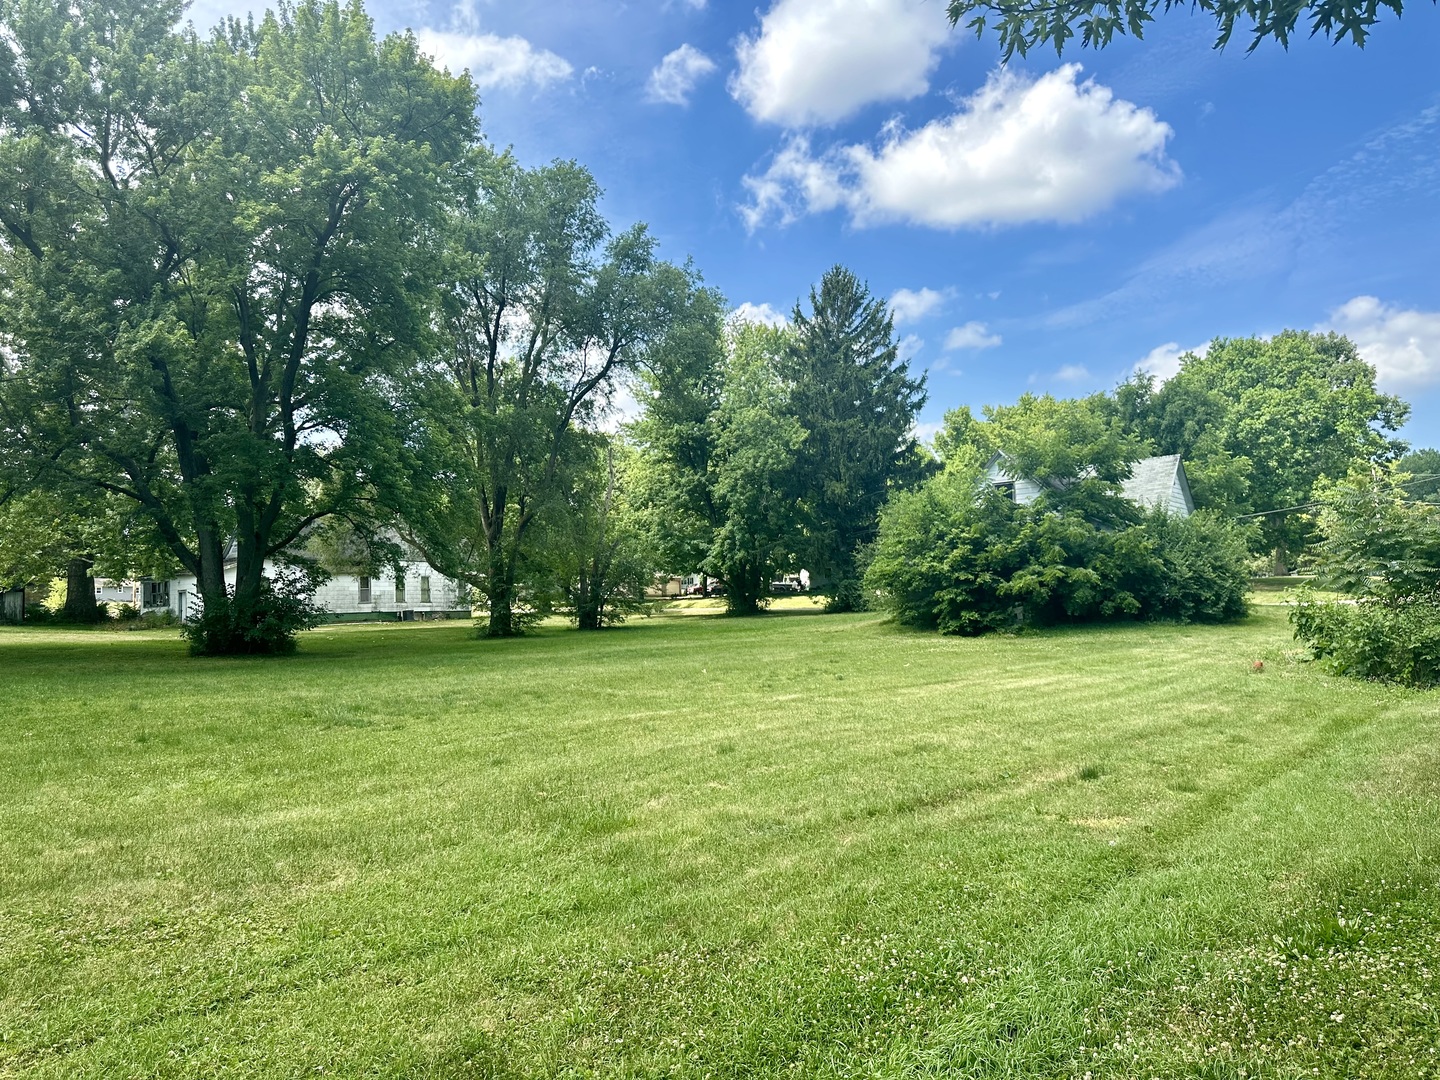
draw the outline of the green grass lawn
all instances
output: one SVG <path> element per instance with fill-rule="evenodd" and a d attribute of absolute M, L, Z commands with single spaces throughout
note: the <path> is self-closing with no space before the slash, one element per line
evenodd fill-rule
<path fill-rule="evenodd" d="M 1300 661 L 1278 606 L 1236 627 L 1133 626 L 963 640 L 903 633 L 873 616 L 660 617 L 592 636 L 554 627 L 519 641 L 479 642 L 464 624 L 332 627 L 307 634 L 292 660 L 192 661 L 172 635 L 0 630 L 0 1076 L 872 1077 L 1440 1077 L 1440 696 L 1335 679 Z"/>

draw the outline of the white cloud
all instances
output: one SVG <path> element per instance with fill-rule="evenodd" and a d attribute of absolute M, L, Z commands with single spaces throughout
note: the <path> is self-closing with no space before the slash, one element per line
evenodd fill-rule
<path fill-rule="evenodd" d="M 752 201 L 740 210 L 751 231 L 769 219 L 785 225 L 802 215 L 844 207 L 857 227 L 898 221 L 948 229 L 1011 225 L 1044 221 L 1075 223 L 1106 209 L 1124 194 L 1162 192 L 1180 181 L 1180 169 L 1164 152 L 1173 130 L 1150 110 L 1115 98 L 1111 90 L 1092 81 L 1078 82 L 1081 66 L 1071 63 L 1033 80 L 999 70 L 954 113 L 911 131 L 889 124 L 877 149 L 865 144 L 837 146 L 815 156 L 805 136 L 790 136 L 763 173 L 742 179 Z"/>
<path fill-rule="evenodd" d="M 664 57 L 659 65 L 652 71 L 647 86 L 647 99 L 653 102 L 680 105 L 688 105 L 690 95 L 699 81 L 716 70 L 716 63 L 699 50 L 688 44 L 683 44 Z"/>
<path fill-rule="evenodd" d="M 750 302 L 744 302 L 731 312 L 729 318 L 732 321 L 758 323 L 777 327 L 789 325 L 788 317 L 768 303 L 755 304 Z"/>
<path fill-rule="evenodd" d="M 794 127 L 838 122 L 869 103 L 912 99 L 926 92 L 941 48 L 952 36 L 943 5 L 927 0 L 777 0 L 761 18 L 759 30 L 736 41 L 738 69 L 729 82 L 730 92 L 755 119 Z"/>
<path fill-rule="evenodd" d="M 1046 384 L 1055 382 L 1076 383 L 1092 378 L 1090 371 L 1084 365 L 1074 364 L 1065 364 L 1056 371 L 1048 373 L 1032 373 L 1027 379 L 1027 383 L 1032 386 Z"/>
<path fill-rule="evenodd" d="M 977 321 L 970 321 L 959 327 L 953 328 L 946 337 L 944 346 L 947 351 L 964 350 L 980 350 L 999 346 L 1002 342 L 1002 337 L 989 331 L 987 324 Z"/>
<path fill-rule="evenodd" d="M 1135 373 L 1148 373 L 1162 383 L 1178 373 L 1181 365 L 1181 359 L 1184 355 L 1192 353 L 1202 357 L 1208 349 L 1208 343 L 1188 348 L 1181 348 L 1178 343 L 1172 341 L 1155 347 L 1135 364 L 1133 369 Z"/>
<path fill-rule="evenodd" d="M 902 361 L 908 361 L 916 356 L 924 347 L 924 339 L 914 334 L 908 334 L 897 343 L 898 358 Z"/>
<path fill-rule="evenodd" d="M 483 91 L 496 88 L 517 89 L 528 85 L 538 89 L 569 78 L 573 71 L 571 64 L 553 52 L 535 47 L 526 39 L 519 37 L 501 37 L 494 34 L 457 31 L 441 31 L 425 28 L 416 32 L 416 39 L 422 52 L 433 57 L 438 65 L 453 72 L 468 69 L 477 88 Z"/>
<path fill-rule="evenodd" d="M 1426 312 L 1387 305 L 1374 296 L 1358 296 L 1331 312 L 1328 323 L 1320 329 L 1335 330 L 1349 337 L 1356 345 L 1362 357 L 1376 368 L 1378 382 L 1389 387 L 1417 387 L 1440 381 L 1440 312 Z"/>
<path fill-rule="evenodd" d="M 944 428 L 943 420 L 933 422 L 918 422 L 914 424 L 911 430 L 912 435 L 919 441 L 926 444 L 932 443 L 934 439 Z"/>
<path fill-rule="evenodd" d="M 888 305 L 897 325 L 916 322 L 938 311 L 950 295 L 950 290 L 941 291 L 922 286 L 918 291 L 905 288 L 898 289 L 890 298 Z"/>

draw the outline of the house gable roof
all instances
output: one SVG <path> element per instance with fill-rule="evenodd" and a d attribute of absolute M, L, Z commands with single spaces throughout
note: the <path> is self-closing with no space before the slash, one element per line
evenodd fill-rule
<path fill-rule="evenodd" d="M 1158 507 L 1174 510 L 1173 496 L 1178 488 L 1185 514 L 1194 512 L 1194 503 L 1180 454 L 1169 454 L 1140 459 L 1132 463 L 1130 476 L 1121 483 L 1120 493 L 1131 502 L 1148 509 Z M 985 472 L 992 477 L 1018 479 L 1005 468 L 1009 458 L 1002 452 L 996 452 L 985 465 Z"/>

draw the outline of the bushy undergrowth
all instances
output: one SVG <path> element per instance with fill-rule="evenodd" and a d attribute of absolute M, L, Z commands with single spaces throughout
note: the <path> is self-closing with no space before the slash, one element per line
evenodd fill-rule
<path fill-rule="evenodd" d="M 318 626 L 326 612 L 312 602 L 317 580 L 314 572 L 307 570 L 283 570 L 270 577 L 262 578 L 258 596 L 252 600 L 236 597 L 232 590 L 224 605 L 208 606 L 182 624 L 180 633 L 187 639 L 192 656 L 288 655 L 296 650 L 298 632 Z"/>
<path fill-rule="evenodd" d="M 1031 505 L 1017 505 L 1008 496 L 979 483 L 973 471 L 957 470 L 939 475 L 917 490 L 894 498 L 884 512 L 866 578 L 867 589 L 904 624 L 962 635 L 1023 626 L 1126 619 L 1164 619 L 1215 622 L 1244 616 L 1248 586 L 1245 543 L 1239 528 L 1204 511 L 1183 519 L 1157 510 L 1146 514 L 1119 506 L 1111 523 L 1097 522 L 1092 507 L 1064 506 L 1043 499 Z"/>
<path fill-rule="evenodd" d="M 1296 638 L 1308 644 L 1313 654 L 1342 674 L 1426 686 L 1440 683 L 1440 506 L 1406 502 L 1398 476 L 1376 475 L 1352 477 L 1330 489 L 1318 520 L 1321 540 L 1316 549 L 1316 584 L 1345 595 L 1345 599 L 1321 601 L 1309 590 L 1302 590 L 1290 617 Z"/>

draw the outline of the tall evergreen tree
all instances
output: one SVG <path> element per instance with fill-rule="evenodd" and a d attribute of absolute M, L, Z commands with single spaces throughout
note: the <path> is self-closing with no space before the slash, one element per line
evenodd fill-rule
<path fill-rule="evenodd" d="M 828 270 L 809 297 L 811 312 L 807 315 L 797 302 L 786 363 L 793 412 L 806 434 L 797 451 L 794 474 L 805 528 L 801 559 L 830 597 L 830 610 L 852 610 L 862 603 L 857 560 L 860 549 L 875 538 L 880 508 L 894 487 L 919 479 L 921 468 L 913 429 L 915 418 L 926 399 L 924 376 L 911 378 L 907 361 L 900 359 L 891 314 L 853 273 L 838 265 Z"/>

